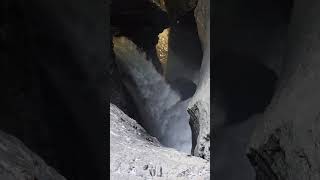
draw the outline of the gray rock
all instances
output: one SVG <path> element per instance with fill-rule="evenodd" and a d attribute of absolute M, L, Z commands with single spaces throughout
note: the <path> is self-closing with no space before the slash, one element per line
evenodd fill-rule
<path fill-rule="evenodd" d="M 209 162 L 203 159 L 179 152 L 174 149 L 163 147 L 156 138 L 151 136 L 134 120 L 129 117 L 114 105 L 110 104 L 110 169 L 111 179 L 130 179 L 134 180 L 139 179 L 194 179 L 198 180 L 210 178 L 210 169 Z"/>
<path fill-rule="evenodd" d="M 295 5 L 292 12 L 291 24 L 289 27 L 289 34 L 288 53 L 283 74 L 281 75 L 278 88 L 274 97 L 271 103 L 263 116 L 263 123 L 258 123 L 251 141 L 249 149 L 249 156 L 253 165 L 256 169 L 257 179 L 284 180 L 316 180 L 320 179 L 320 172 L 319 127 L 320 88 L 319 84 L 320 76 L 320 66 L 319 62 L 320 54 L 320 23 L 319 19 L 320 15 L 320 3 L 316 0 L 305 1 L 299 0 L 294 0 Z"/>
<path fill-rule="evenodd" d="M 210 0 L 198 0 L 197 6 L 196 7 L 194 11 L 195 18 L 197 23 L 197 26 L 199 37 L 203 47 L 203 49 L 206 47 L 210 40 Z"/>
<path fill-rule="evenodd" d="M 0 180 L 29 180 L 33 179 L 42 180 L 64 180 L 66 179 L 62 176 L 52 168 L 45 163 L 42 159 L 27 148 L 21 141 L 16 138 L 1 131 L 0 132 Z"/>
<path fill-rule="evenodd" d="M 209 0 L 200 1 L 198 3 L 197 9 L 195 12 L 200 40 L 201 40 L 203 47 L 203 58 L 201 67 L 200 72 L 200 79 L 197 90 L 190 103 L 188 111 L 190 115 L 190 123 L 192 131 L 193 150 L 193 154 L 208 160 L 210 159 L 210 40 L 210 25 L 209 27 L 210 17 Z"/>

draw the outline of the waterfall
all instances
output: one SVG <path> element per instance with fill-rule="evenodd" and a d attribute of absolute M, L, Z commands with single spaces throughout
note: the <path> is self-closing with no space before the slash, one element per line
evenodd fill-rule
<path fill-rule="evenodd" d="M 158 138 L 163 145 L 174 148 L 178 150 L 190 153 L 191 149 L 191 130 L 189 124 L 189 117 L 187 110 L 188 100 L 182 101 L 179 94 L 171 88 L 162 75 L 157 72 L 151 61 L 147 60 L 145 53 L 138 49 L 136 45 L 125 37 L 113 37 L 114 51 L 116 55 L 116 61 L 123 77 L 122 78 L 124 84 L 133 98 L 138 108 L 142 121 L 141 123 L 150 134 Z"/>

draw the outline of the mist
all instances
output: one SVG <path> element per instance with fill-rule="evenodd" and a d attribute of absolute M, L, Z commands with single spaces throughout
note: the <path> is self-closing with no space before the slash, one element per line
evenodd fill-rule
<path fill-rule="evenodd" d="M 147 60 L 145 53 L 138 49 L 136 45 L 131 41 L 124 37 L 115 37 L 113 41 L 114 45 L 114 51 L 116 55 L 116 60 L 123 78 L 122 79 L 124 84 L 128 90 L 134 101 L 137 106 L 141 119 L 141 123 L 151 135 L 157 137 L 162 144 L 187 153 L 191 153 L 191 131 L 189 123 L 189 115 L 187 112 L 187 108 L 189 100 L 181 101 L 180 95 L 172 89 L 163 76 L 159 74 L 151 62 Z"/>

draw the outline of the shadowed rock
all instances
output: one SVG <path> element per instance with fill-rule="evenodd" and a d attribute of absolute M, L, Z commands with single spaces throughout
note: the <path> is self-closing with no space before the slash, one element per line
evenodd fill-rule
<path fill-rule="evenodd" d="M 3 180 L 62 180 L 66 179 L 62 176 L 52 168 L 45 163 L 42 159 L 27 148 L 21 141 L 16 138 L 1 131 L 0 132 L 0 179 Z"/>
<path fill-rule="evenodd" d="M 200 72 L 200 77 L 197 89 L 189 104 L 188 111 L 190 115 L 190 123 L 192 131 L 192 153 L 196 156 L 201 157 L 208 160 L 210 159 L 210 41 L 207 40 L 210 39 L 210 11 L 209 7 L 210 1 L 208 0 L 200 0 L 195 11 L 195 15 L 197 23 L 198 31 L 199 36 L 202 44 L 203 54 L 202 62 Z"/>

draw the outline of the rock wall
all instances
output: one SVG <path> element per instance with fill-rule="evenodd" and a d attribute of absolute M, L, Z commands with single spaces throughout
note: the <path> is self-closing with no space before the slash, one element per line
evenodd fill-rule
<path fill-rule="evenodd" d="M 315 180 L 320 178 L 319 139 L 319 108 L 320 104 L 319 93 L 319 77 L 320 67 L 319 63 L 320 53 L 320 23 L 319 19 L 320 15 L 320 2 L 316 0 L 311 0 L 305 1 L 299 0 L 295 0 L 291 22 L 289 29 L 289 41 L 287 51 L 286 61 L 276 94 L 267 110 L 263 116 L 263 123 L 256 128 L 249 150 L 249 157 L 256 170 L 257 179 L 266 179 Z"/>
<path fill-rule="evenodd" d="M 0 126 L 2 130 L 19 138 L 34 152 L 41 156 L 46 162 L 59 171 L 66 177 L 72 179 L 98 179 L 108 172 L 105 171 L 106 161 L 102 158 L 105 154 L 106 144 L 103 143 L 105 129 L 103 125 L 106 107 L 105 102 L 107 98 L 107 62 L 108 58 L 106 47 L 109 37 L 106 37 L 105 25 L 106 15 L 109 6 L 101 1 L 56 1 L 48 0 L 44 1 L 34 0 L 28 1 L 18 0 L 0 2 L 4 4 L 1 19 L 0 79 L 1 83 L 0 94 Z"/>
<path fill-rule="evenodd" d="M 45 163 L 42 159 L 27 148 L 21 141 L 16 138 L 1 131 L 0 132 L 0 179 L 7 180 L 21 180 L 34 179 L 45 180 L 43 179 L 50 180 L 65 180 L 65 178 L 52 168 Z"/>
<path fill-rule="evenodd" d="M 186 14 L 186 13 L 191 11 L 196 7 L 198 0 L 161 0 L 165 2 L 166 3 L 164 3 L 169 14 L 171 20 L 175 21 L 176 20 L 180 17 Z"/>
<path fill-rule="evenodd" d="M 193 154 L 208 160 L 210 159 L 210 40 L 209 42 L 210 36 L 210 0 L 199 0 L 195 13 L 198 29 L 199 36 L 202 42 L 203 56 L 200 72 L 200 78 L 198 86 L 195 94 L 190 102 L 188 111 L 190 115 L 190 123 L 192 131 L 193 150 Z"/>
<path fill-rule="evenodd" d="M 179 19 L 175 21 L 171 21 L 170 31 L 168 36 L 168 56 L 166 64 L 166 70 L 165 77 L 170 83 L 176 80 L 181 78 L 189 80 L 197 84 L 199 80 L 199 75 L 202 57 L 203 53 L 202 54 L 201 43 L 198 34 L 197 30 L 197 26 L 193 11 L 191 11 L 178 18 Z M 179 69 L 179 72 L 176 70 Z"/>
<path fill-rule="evenodd" d="M 214 36 L 215 36 L 214 40 L 215 54 L 219 54 L 220 51 L 226 51 L 243 55 L 249 55 L 255 57 L 256 61 L 260 62 L 276 72 L 279 76 L 282 64 L 284 58 L 284 54 L 287 43 L 287 30 L 289 21 L 291 5 L 290 0 L 274 1 L 263 0 L 258 2 L 253 0 L 246 0 L 242 1 L 234 0 L 226 0 L 224 1 L 216 1 L 215 4 Z"/>

